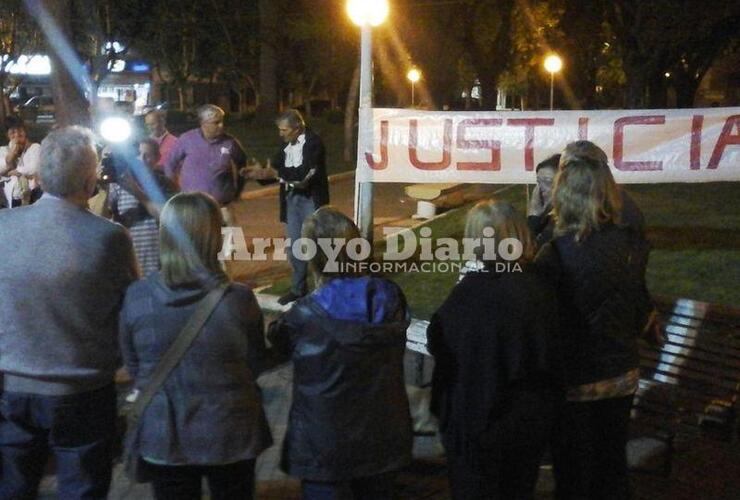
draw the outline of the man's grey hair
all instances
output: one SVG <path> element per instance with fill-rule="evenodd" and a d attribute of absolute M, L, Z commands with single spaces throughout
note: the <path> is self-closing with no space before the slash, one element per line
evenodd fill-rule
<path fill-rule="evenodd" d="M 211 104 L 206 104 L 197 108 L 197 114 L 200 124 L 217 117 L 222 118 L 226 115 L 225 114 L 224 110 L 218 106 Z"/>
<path fill-rule="evenodd" d="M 276 124 L 287 123 L 292 129 L 299 128 L 305 128 L 305 121 L 302 115 L 298 110 L 294 109 L 290 109 L 280 114 L 276 120 Z"/>
<path fill-rule="evenodd" d="M 86 183 L 94 173 L 97 166 L 97 153 L 95 147 L 95 139 L 91 130 L 78 126 L 70 126 L 51 131 L 41 143 L 41 158 L 39 170 L 40 180 L 42 189 L 52 195 L 63 197 L 68 197 L 84 191 L 86 187 Z"/>

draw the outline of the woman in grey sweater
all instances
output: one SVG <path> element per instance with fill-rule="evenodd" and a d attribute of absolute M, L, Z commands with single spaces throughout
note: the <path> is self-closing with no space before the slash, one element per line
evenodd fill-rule
<path fill-rule="evenodd" d="M 263 410 L 260 392 L 255 381 L 264 363 L 263 317 L 252 291 L 246 286 L 232 283 L 197 337 L 144 412 L 142 419 L 135 451 L 145 464 L 145 473 L 151 481 L 155 499 L 201 499 L 201 478 L 207 477 L 212 499 L 253 498 L 255 459 L 272 441 Z M 137 389 L 145 387 L 162 357 L 208 292 L 228 280 L 221 269 L 217 256 L 222 244 L 220 210 L 215 200 L 202 192 L 176 195 L 163 208 L 160 223 L 161 271 L 133 284 L 127 292 L 120 321 L 120 339 L 126 367 L 134 378 Z"/>

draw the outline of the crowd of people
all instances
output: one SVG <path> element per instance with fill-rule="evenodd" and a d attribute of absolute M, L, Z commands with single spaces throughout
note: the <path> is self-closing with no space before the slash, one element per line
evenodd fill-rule
<path fill-rule="evenodd" d="M 55 455 L 60 499 L 105 498 L 110 485 L 117 415 L 114 373 L 123 364 L 136 386 L 126 440 L 126 466 L 133 479 L 150 482 L 155 499 L 201 499 L 201 480 L 206 478 L 212 500 L 255 498 L 255 459 L 273 443 L 257 380 L 263 371 L 291 360 L 293 367 L 293 395 L 280 466 L 299 480 L 305 499 L 392 499 L 396 474 L 411 463 L 413 432 L 404 380 L 404 355 L 410 315 L 402 289 L 386 278 L 355 272 L 347 245 L 328 255 L 322 245 L 308 263 L 293 257 L 292 291 L 281 302 L 295 304 L 267 329 L 254 293 L 247 286 L 231 281 L 218 257 L 223 245 L 222 226 L 234 222 L 230 206 L 247 180 L 280 183 L 281 218 L 291 239 L 359 238 L 359 230 L 349 218 L 329 205 L 324 145 L 294 109 L 275 121 L 285 145 L 268 165 L 250 164 L 240 143 L 224 132 L 224 111 L 208 104 L 199 109 L 199 127 L 176 138 L 166 130 L 164 115 L 156 110 L 144 118 L 151 135 L 138 143 L 138 167 L 120 170 L 104 187 L 111 220 L 91 213 L 87 203 L 101 188 L 101 172 L 94 135 L 80 126 L 55 129 L 39 145 L 29 143 L 23 122 L 10 122 L 8 146 L 0 150 L 6 209 L 0 210 L 0 375 L 0 500 L 35 498 L 49 453 Z M 482 240 L 493 227 L 495 240 L 517 239 L 523 248 L 516 268 L 497 269 L 481 247 L 475 249 L 478 264 L 464 275 L 429 322 L 428 347 L 435 360 L 431 405 L 447 456 L 451 494 L 454 499 L 531 499 L 545 449 L 551 452 L 559 499 L 625 499 L 630 497 L 625 452 L 631 403 L 638 384 L 637 338 L 659 331 L 645 283 L 648 250 L 641 211 L 613 179 L 605 153 L 589 141 L 576 141 L 537 167 L 537 186 L 526 217 L 505 201 L 485 200 L 472 207 L 466 219 L 465 237 Z M 308 274 L 317 285 L 309 294 Z"/>

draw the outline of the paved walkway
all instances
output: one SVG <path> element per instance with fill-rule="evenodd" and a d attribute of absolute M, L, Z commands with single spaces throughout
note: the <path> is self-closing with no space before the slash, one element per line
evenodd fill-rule
<path fill-rule="evenodd" d="M 242 227 L 248 244 L 251 238 L 285 238 L 284 225 L 279 222 L 279 204 L 277 190 L 262 188 L 261 192 L 269 194 L 261 195 L 250 185 L 243 199 L 233 205 L 237 223 Z M 396 225 L 406 227 L 412 223 L 411 216 L 415 211 L 416 207 L 414 202 L 405 196 L 404 191 L 405 184 L 377 184 L 374 193 L 374 219 L 377 229 L 376 237 L 382 237 L 381 226 Z M 271 284 L 279 279 L 290 275 L 290 264 L 286 261 L 273 261 L 271 248 L 266 261 L 242 261 L 229 263 L 229 272 L 235 280 L 245 282 L 255 288 Z M 350 217 L 353 217 L 354 195 L 354 176 L 341 174 L 332 179 L 330 186 L 330 194 L 331 204 Z"/>

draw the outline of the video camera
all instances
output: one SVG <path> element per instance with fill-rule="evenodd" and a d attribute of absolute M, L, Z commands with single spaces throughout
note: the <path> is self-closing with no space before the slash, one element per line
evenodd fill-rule
<path fill-rule="evenodd" d="M 99 176 L 99 182 L 104 185 L 118 182 L 127 175 L 131 167 L 130 162 L 126 160 L 130 153 L 132 158 L 136 157 L 138 153 L 137 147 L 138 141 L 142 136 L 140 128 L 129 117 L 112 116 L 104 119 L 99 126 L 100 134 L 106 144 L 101 162 L 101 170 Z"/>

